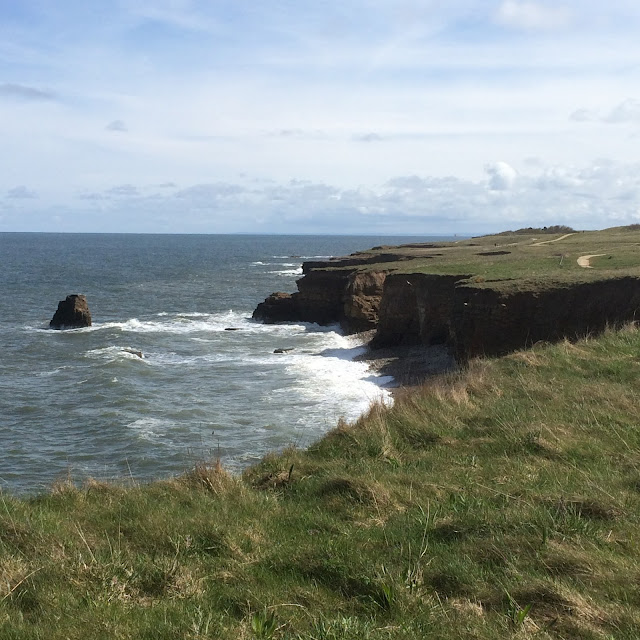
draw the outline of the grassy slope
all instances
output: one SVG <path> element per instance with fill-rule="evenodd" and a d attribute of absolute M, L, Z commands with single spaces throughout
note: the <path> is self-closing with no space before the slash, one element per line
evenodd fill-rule
<path fill-rule="evenodd" d="M 401 396 L 392 410 L 375 407 L 354 426 L 341 425 L 309 450 L 273 455 L 238 479 L 205 465 L 183 478 L 129 489 L 93 483 L 80 490 L 63 483 L 49 494 L 26 500 L 0 494 L 0 637 L 4 639 L 199 638 L 379 639 L 394 638 L 640 638 L 640 432 L 638 425 L 640 382 L 640 331 L 630 328 L 587 341 L 538 347 L 495 360 L 473 362 L 467 372 Z"/>
<path fill-rule="evenodd" d="M 627 275 L 640 276 L 640 229 L 625 227 L 596 231 L 577 232 L 565 237 L 565 233 L 548 235 L 517 233 L 506 233 L 493 236 L 485 236 L 455 243 L 442 243 L 435 247 L 421 250 L 415 246 L 404 248 L 393 248 L 392 252 L 400 256 L 409 257 L 411 261 L 366 265 L 365 269 L 373 270 L 390 269 L 405 273 L 460 274 L 472 274 L 471 285 L 504 289 L 536 289 L 562 283 L 584 282 Z M 606 254 L 591 261 L 592 269 L 581 268 L 577 263 L 577 258 L 586 254 Z M 493 252 L 506 252 L 502 255 L 480 255 Z"/>

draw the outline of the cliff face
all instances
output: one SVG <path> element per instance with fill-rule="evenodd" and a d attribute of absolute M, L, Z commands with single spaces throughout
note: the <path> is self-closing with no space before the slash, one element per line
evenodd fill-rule
<path fill-rule="evenodd" d="M 571 339 L 634 319 L 640 310 L 640 280 L 630 277 L 548 288 L 536 291 L 501 292 L 491 289 L 480 289 L 463 284 L 465 276 L 438 276 L 419 274 L 391 275 L 386 280 L 379 316 L 378 329 L 372 344 L 373 348 L 413 343 L 429 345 L 443 343 L 449 344 L 460 362 L 479 355 L 499 355 L 543 341 L 555 341 L 566 337 Z"/>
<path fill-rule="evenodd" d="M 365 331 L 376 328 L 378 321 L 379 309 L 383 293 L 384 284 L 387 277 L 387 272 L 375 271 L 367 271 L 365 272 L 354 272 L 349 276 L 344 294 L 342 311 L 343 315 L 342 323 L 349 332 Z"/>
<path fill-rule="evenodd" d="M 554 341 L 567 337 L 571 339 L 634 319 L 640 312 L 640 278 L 628 276 L 568 284 L 546 283 L 544 288 L 533 290 L 506 290 L 470 286 L 468 274 L 444 275 L 394 273 L 359 269 L 350 256 L 348 268 L 326 268 L 328 263 L 306 264 L 304 277 L 297 281 L 298 292 L 293 294 L 274 293 L 256 309 L 253 317 L 268 322 L 295 321 L 317 322 L 321 324 L 340 323 L 348 333 L 377 328 L 371 347 L 376 348 L 412 344 L 447 344 L 460 362 L 479 355 L 498 355 L 542 341 Z"/>
<path fill-rule="evenodd" d="M 354 269 L 325 269 L 327 262 L 322 263 L 304 263 L 303 268 L 304 276 L 297 281 L 298 292 L 290 294 L 280 292 L 272 294 L 264 302 L 259 304 L 253 314 L 253 318 L 269 323 L 288 321 L 315 322 L 321 324 L 340 323 L 344 330 L 350 333 L 372 329 L 377 325 L 379 304 L 381 299 L 386 272 L 376 271 L 358 271 Z"/>
<path fill-rule="evenodd" d="M 306 275 L 297 281 L 298 292 L 291 294 L 278 292 L 270 295 L 264 302 L 259 304 L 253 314 L 253 318 L 261 320 L 267 323 L 274 323 L 286 321 L 315 322 L 322 324 L 341 322 L 345 291 L 351 271 L 334 271 L 319 269 L 307 270 Z"/>
<path fill-rule="evenodd" d="M 468 276 L 443 276 L 423 274 L 391 274 L 386 279 L 380 305 L 377 332 L 372 343 L 373 348 L 411 344 L 423 344 L 428 345 L 449 343 L 453 335 L 452 320 L 455 298 L 456 282 Z"/>
<path fill-rule="evenodd" d="M 615 279 L 555 287 L 535 292 L 517 292 L 504 295 L 489 289 L 476 289 L 464 286 L 457 288 L 452 317 L 452 343 L 458 358 L 465 359 L 473 356 L 501 354 L 542 341 L 554 341 L 566 338 L 572 339 L 601 331 L 608 325 L 618 325 L 635 319 L 640 310 L 640 280 L 632 276 Z"/>

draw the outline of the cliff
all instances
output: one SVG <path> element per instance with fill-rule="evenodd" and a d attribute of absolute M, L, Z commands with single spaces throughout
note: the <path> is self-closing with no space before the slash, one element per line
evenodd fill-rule
<path fill-rule="evenodd" d="M 575 339 L 634 319 L 640 310 L 640 278 L 623 277 L 598 281 L 569 284 L 557 284 L 539 290 L 507 291 L 470 286 L 466 277 L 438 276 L 412 274 L 387 276 L 380 308 L 377 331 L 372 343 L 373 348 L 403 344 L 449 344 L 459 362 L 480 355 L 499 355 L 543 341 L 556 341 L 564 338 Z"/>
<path fill-rule="evenodd" d="M 405 345 L 447 345 L 460 362 L 478 355 L 498 355 L 542 341 L 555 341 L 566 337 L 572 339 L 635 319 L 640 309 L 640 231 L 623 229 L 564 235 L 544 240 L 520 234 L 476 238 L 462 243 L 417 244 L 391 248 L 380 248 L 327 262 L 304 263 L 304 276 L 297 282 L 298 292 L 273 294 L 255 310 L 254 318 L 267 322 L 304 321 L 323 324 L 338 323 L 349 333 L 377 329 L 370 346 L 375 348 Z M 599 257 L 602 262 L 593 267 L 585 257 Z M 595 248 L 599 256 L 583 256 L 584 252 L 596 253 Z"/>
<path fill-rule="evenodd" d="M 253 314 L 253 318 L 269 323 L 289 321 L 315 322 L 324 325 L 338 323 L 349 333 L 364 331 L 376 328 L 378 320 L 378 311 L 382 294 L 386 271 L 361 271 L 356 268 L 358 262 L 354 259 L 347 268 L 335 268 L 334 263 L 304 263 L 303 268 L 304 276 L 297 281 L 298 292 L 291 294 L 280 292 L 271 294 L 264 302 L 259 304 Z"/>

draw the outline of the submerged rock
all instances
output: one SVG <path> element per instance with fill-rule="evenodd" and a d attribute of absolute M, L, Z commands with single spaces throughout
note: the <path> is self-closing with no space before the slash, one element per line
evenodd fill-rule
<path fill-rule="evenodd" d="M 284 354 L 292 351 L 295 349 L 292 347 L 288 348 L 279 348 L 275 349 L 273 353 L 276 354 Z"/>
<path fill-rule="evenodd" d="M 92 322 L 91 314 L 85 296 L 78 294 L 67 295 L 66 299 L 59 302 L 58 307 L 50 323 L 50 328 L 57 329 L 79 328 L 91 326 Z"/>

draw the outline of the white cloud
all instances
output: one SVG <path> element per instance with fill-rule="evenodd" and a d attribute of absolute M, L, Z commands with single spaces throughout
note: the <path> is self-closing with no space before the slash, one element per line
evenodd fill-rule
<path fill-rule="evenodd" d="M 551 6 L 537 2 L 517 0 L 503 0 L 495 15 L 495 19 L 500 24 L 507 27 L 524 30 L 554 30 L 567 26 L 571 18 L 571 12 L 566 7 Z"/>
<path fill-rule="evenodd" d="M 139 192 L 137 187 L 131 184 L 125 184 L 112 187 L 105 192 L 106 196 L 127 197 L 137 196 Z"/>
<path fill-rule="evenodd" d="M 34 199 L 38 197 L 37 192 L 22 185 L 21 186 L 17 186 L 9 190 L 6 195 L 7 198 L 16 199 Z"/>
<path fill-rule="evenodd" d="M 223 232 L 288 233 L 410 233 L 482 232 L 499 231 L 509 227 L 567 224 L 577 228 L 600 228 L 640 221 L 640 164 L 620 164 L 603 159 L 586 166 L 561 165 L 532 167 L 534 174 L 518 173 L 508 163 L 498 162 L 487 166 L 488 180 L 466 180 L 451 176 L 442 177 L 413 175 L 397 176 L 376 187 L 346 188 L 320 181 L 294 180 L 279 183 L 251 180 L 194 184 L 186 188 L 159 192 L 156 183 L 146 186 L 120 185 L 100 194 L 79 196 L 75 207 L 55 207 L 55 213 L 63 215 L 71 230 L 91 230 L 91 223 L 102 231 L 173 232 L 218 233 Z M 9 230 L 20 223 L 23 212 L 7 208 L 0 229 Z M 39 220 L 46 220 L 47 207 L 40 199 L 40 209 L 28 204 Z"/>
<path fill-rule="evenodd" d="M 105 129 L 109 131 L 118 132 L 127 132 L 128 128 L 125 122 L 121 120 L 113 120 L 106 125 Z"/>
<path fill-rule="evenodd" d="M 359 142 L 378 142 L 383 140 L 383 138 L 380 134 L 373 132 L 367 132 L 369 133 L 356 134 L 353 136 L 353 140 Z"/>
<path fill-rule="evenodd" d="M 57 96 L 53 91 L 46 89 L 41 89 L 20 84 L 9 83 L 0 84 L 0 98 L 5 98 L 29 101 L 46 101 L 55 100 Z"/>
<path fill-rule="evenodd" d="M 485 171 L 489 176 L 489 189 L 496 191 L 505 191 L 510 189 L 513 187 L 518 175 L 517 171 L 505 162 L 499 161 L 492 164 L 487 164 L 485 167 Z"/>
<path fill-rule="evenodd" d="M 640 122 L 640 100 L 628 99 L 615 107 L 604 119 L 606 122 L 613 123 L 617 123 Z"/>
<path fill-rule="evenodd" d="M 584 108 L 580 108 L 570 114 L 569 119 L 576 122 L 586 122 L 598 120 L 599 116 L 593 111 Z"/>
<path fill-rule="evenodd" d="M 578 122 L 602 122 L 610 124 L 619 124 L 636 123 L 640 122 L 640 100 L 629 98 L 614 107 L 609 112 L 596 111 L 584 108 L 578 109 L 569 115 L 570 120 Z"/>

